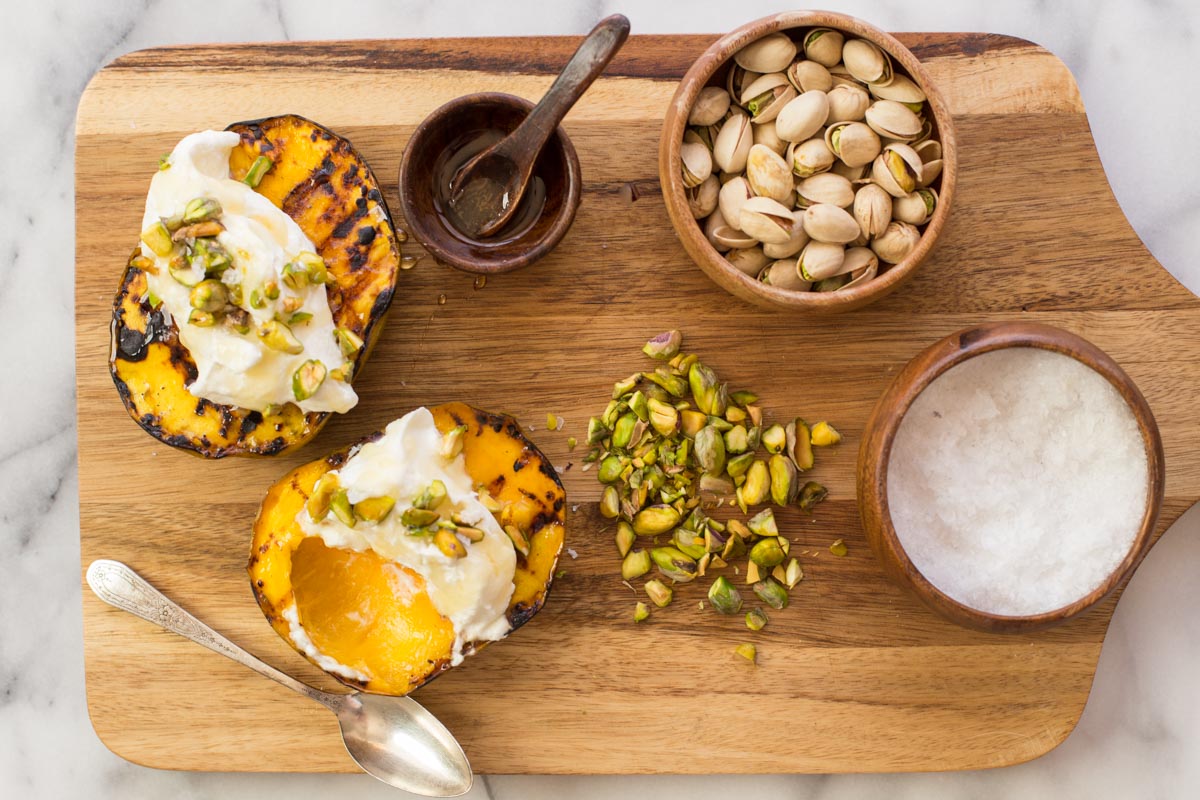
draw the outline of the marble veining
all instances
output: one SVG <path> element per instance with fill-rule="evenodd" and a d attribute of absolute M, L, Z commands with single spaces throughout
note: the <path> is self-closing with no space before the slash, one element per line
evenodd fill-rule
<path fill-rule="evenodd" d="M 696 0 L 647 3 L 525 1 L 492 3 L 451 0 L 345 2 L 331 15 L 326 3 L 222 0 L 203 3 L 119 0 L 97 3 L 46 0 L 9 6 L 0 40 L 0 97 L 14 145 L 3 151 L 7 191 L 0 196 L 0 360 L 6 370 L 0 397 L 0 562 L 8 572 L 0 587 L 0 796 L 11 798 L 294 798 L 336 793 L 340 798 L 395 798 L 397 793 L 364 776 L 163 773 L 134 766 L 109 753 L 92 732 L 85 707 L 81 635 L 73 380 L 73 120 L 80 93 L 96 69 L 122 53 L 154 45 L 209 41 L 482 35 L 582 34 L 602 15 L 619 10 L 631 17 L 634 33 L 722 31 L 784 7 L 764 0 Z M 661 777 L 488 777 L 467 796 L 500 800 L 652 796 L 660 800 L 741 796 L 810 798 L 1105 797 L 1200 797 L 1200 686 L 1194 678 L 1200 658 L 1200 510 L 1186 514 L 1148 556 L 1117 609 L 1087 708 L 1076 731 L 1059 749 L 1029 764 L 1000 770 L 945 774 L 859 776 Z M 1200 6 L 1190 0 L 1023 2 L 852 1 L 828 4 L 892 30 L 989 31 L 1030 38 L 1062 56 L 1078 79 L 1105 168 L 1121 206 L 1153 254 L 1185 285 L 1200 291 L 1200 265 L 1194 257 L 1200 215 L 1191 132 L 1200 124 L 1198 77 L 1194 62 Z"/>

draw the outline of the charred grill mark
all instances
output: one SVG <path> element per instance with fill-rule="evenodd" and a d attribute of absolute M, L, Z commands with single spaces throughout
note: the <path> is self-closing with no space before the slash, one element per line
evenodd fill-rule
<path fill-rule="evenodd" d="M 533 603 L 518 603 L 511 608 L 508 616 L 512 629 L 516 629 L 522 626 L 531 620 L 536 614 L 540 608 L 541 602 Z"/>
<path fill-rule="evenodd" d="M 277 437 L 267 443 L 258 451 L 264 455 L 273 455 L 282 451 L 287 448 L 287 443 L 284 437 Z"/>
<path fill-rule="evenodd" d="M 244 438 L 254 431 L 263 422 L 263 417 L 260 411 L 252 411 L 242 417 L 239 432 L 239 438 Z"/>
<path fill-rule="evenodd" d="M 342 181 L 345 188 L 350 188 L 361 183 L 361 179 L 358 179 L 359 166 L 357 162 L 351 163 L 343 177 Z"/>
<path fill-rule="evenodd" d="M 554 511 L 561 516 L 565 504 L 563 497 L 558 497 L 554 499 L 553 504 Z"/>
<path fill-rule="evenodd" d="M 534 493 L 523 487 L 522 486 L 519 490 L 522 495 L 531 500 L 536 504 L 540 505 L 541 501 L 537 494 Z"/>
<path fill-rule="evenodd" d="M 519 472 L 528 465 L 528 453 L 523 453 L 513 462 L 512 469 L 514 473 Z"/>
<path fill-rule="evenodd" d="M 357 238 L 357 243 L 362 246 L 369 247 L 376 237 L 377 231 L 375 227 L 371 226 L 365 226 L 358 229 Z"/>
<path fill-rule="evenodd" d="M 546 510 L 539 513 L 531 522 L 529 533 L 530 537 L 534 536 L 547 526 L 560 523 L 560 514 Z"/>
<path fill-rule="evenodd" d="M 356 206 L 354 210 L 344 219 L 335 226 L 333 230 L 330 238 L 337 239 L 346 239 L 355 228 L 357 224 L 367 213 L 367 206 Z"/>

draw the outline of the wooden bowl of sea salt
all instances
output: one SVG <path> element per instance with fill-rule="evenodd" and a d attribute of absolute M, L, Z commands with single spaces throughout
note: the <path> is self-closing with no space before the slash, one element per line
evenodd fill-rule
<path fill-rule="evenodd" d="M 964 626 L 996 632 L 1025 632 L 1046 628 L 1083 613 L 1125 582 L 1147 552 L 1164 493 L 1164 456 L 1156 421 L 1140 390 L 1112 358 L 1083 338 L 1051 326 L 1024 322 L 991 324 L 959 331 L 926 349 L 904 367 L 878 401 L 863 433 L 858 462 L 858 504 L 869 543 L 891 578 L 910 589 L 931 609 Z"/>

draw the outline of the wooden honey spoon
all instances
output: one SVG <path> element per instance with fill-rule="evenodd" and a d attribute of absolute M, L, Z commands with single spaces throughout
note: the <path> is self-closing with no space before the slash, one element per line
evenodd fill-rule
<path fill-rule="evenodd" d="M 534 164 L 541 151 L 566 114 L 605 68 L 626 40 L 630 29 L 629 19 L 616 13 L 600 21 L 587 36 L 542 99 L 512 133 L 474 157 L 460 168 L 451 181 L 448 205 L 452 223 L 463 233 L 474 238 L 487 238 L 500 231 L 512 217 L 529 185 Z"/>

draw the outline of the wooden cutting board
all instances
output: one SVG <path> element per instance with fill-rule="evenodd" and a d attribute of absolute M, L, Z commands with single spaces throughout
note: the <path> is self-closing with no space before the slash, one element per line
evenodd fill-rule
<path fill-rule="evenodd" d="M 578 42 L 572 38 L 299 43 L 155 49 L 124 56 L 97 74 L 82 98 L 77 119 L 77 353 L 82 561 L 122 559 L 204 620 L 281 669 L 325 687 L 332 683 L 275 636 L 255 605 L 244 570 L 253 516 L 267 486 L 291 467 L 354 441 L 416 406 L 456 399 L 515 414 L 563 474 L 571 504 L 565 573 L 535 621 L 417 693 L 461 740 L 476 770 L 485 773 L 714 773 L 940 770 L 1001 766 L 1037 757 L 1066 738 L 1084 707 L 1115 599 L 1057 630 L 1025 636 L 987 635 L 945 623 L 883 578 L 864 541 L 854 502 L 856 447 L 866 415 L 893 372 L 920 349 L 959 327 L 987 321 L 1035 318 L 1079 333 L 1109 352 L 1139 384 L 1159 420 L 1168 465 L 1160 534 L 1200 495 L 1200 435 L 1193 389 L 1200 381 L 1200 303 L 1153 260 L 1124 219 L 1105 180 L 1075 83 L 1059 59 L 1026 41 L 982 34 L 907 34 L 900 37 L 926 64 L 955 112 L 962 161 L 955 209 L 935 254 L 902 291 L 861 312 L 825 319 L 761 311 L 717 290 L 687 258 L 668 224 L 655 171 L 660 116 L 685 70 L 712 36 L 634 37 L 566 121 L 587 181 L 578 218 L 563 244 L 541 264 L 473 286 L 473 278 L 427 260 L 402 275 L 386 331 L 359 384 L 361 406 L 333 422 L 300 454 L 272 459 L 206 462 L 151 440 L 126 416 L 106 369 L 110 300 L 140 222 L 146 189 L 158 157 L 188 132 L 288 111 L 308 116 L 349 137 L 372 164 L 395 211 L 398 162 L 409 133 L 435 107 L 465 92 L 497 90 L 537 99 Z M 707 581 L 680 587 L 675 604 L 638 626 L 630 618 L 637 597 L 621 584 L 610 528 L 597 514 L 598 484 L 566 445 L 604 405 L 613 381 L 645 366 L 639 345 L 666 327 L 684 330 L 685 344 L 735 387 L 756 388 L 769 415 L 832 420 L 847 436 L 841 448 L 821 452 L 816 475 L 831 491 L 814 516 L 781 515 L 807 574 L 788 608 L 756 635 L 735 619 L 696 609 Z M 84 591 L 88 705 L 97 733 L 114 752 L 146 766 L 202 770 L 352 771 L 327 711 L 200 647 L 106 606 Z M 760 650 L 756 669 L 731 654 L 737 643 L 753 640 Z M 548 411 L 565 417 L 565 431 L 546 431 Z M 850 554 L 836 559 L 825 548 L 845 538 Z"/>

